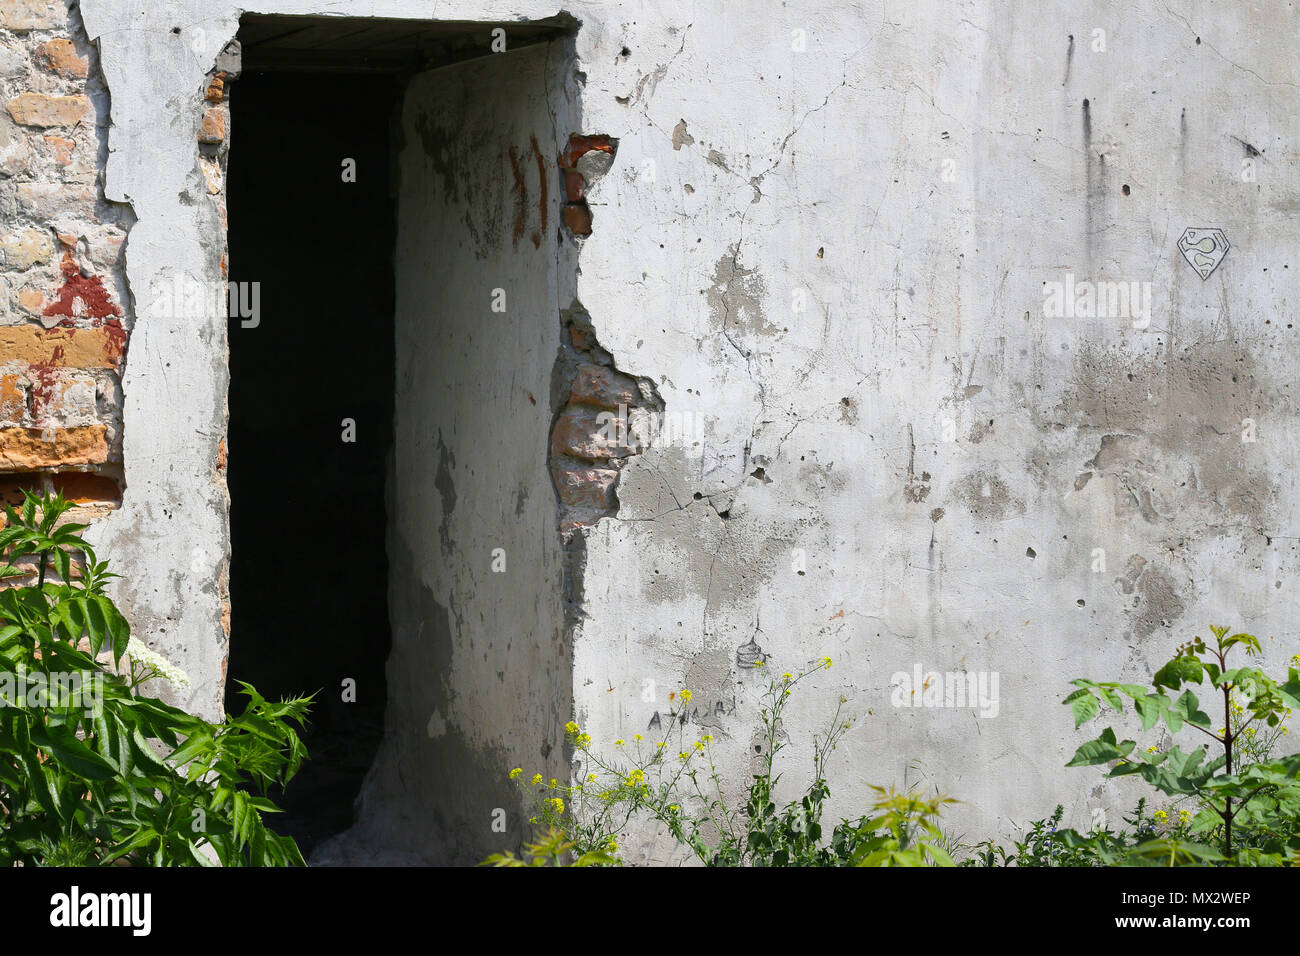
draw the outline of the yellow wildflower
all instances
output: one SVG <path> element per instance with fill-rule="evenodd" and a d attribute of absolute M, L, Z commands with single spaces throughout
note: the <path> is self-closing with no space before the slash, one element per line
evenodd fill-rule
<path fill-rule="evenodd" d="M 577 734 L 579 731 L 579 726 L 575 722 L 571 721 L 565 724 L 566 733 L 571 734 Z"/>
<path fill-rule="evenodd" d="M 521 775 L 522 769 L 517 767 L 513 769 L 509 772 L 509 779 L 514 779 Z"/>
<path fill-rule="evenodd" d="M 531 781 L 531 785 L 540 785 L 543 781 L 543 777 L 540 773 L 536 773 L 533 777 Z"/>

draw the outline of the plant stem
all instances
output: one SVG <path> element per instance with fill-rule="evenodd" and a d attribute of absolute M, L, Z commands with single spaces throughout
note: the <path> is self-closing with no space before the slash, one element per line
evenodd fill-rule
<path fill-rule="evenodd" d="M 1222 689 L 1224 702 L 1224 735 L 1223 742 L 1225 750 L 1225 770 L 1228 775 L 1233 774 L 1232 753 L 1233 736 L 1231 727 L 1230 698 L 1231 687 L 1225 682 Z M 1230 859 L 1232 854 L 1232 824 L 1233 814 L 1231 797 L 1226 797 L 1224 817 L 1225 823 L 1225 857 Z M 1220 674 L 1226 668 L 1224 655 L 1221 651 L 1218 655 L 1220 666 Z"/>

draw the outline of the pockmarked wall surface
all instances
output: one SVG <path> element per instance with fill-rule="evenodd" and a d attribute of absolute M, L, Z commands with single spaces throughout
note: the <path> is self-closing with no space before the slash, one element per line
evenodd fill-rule
<path fill-rule="evenodd" d="M 1295 651 L 1296 517 L 1293 457 L 1297 211 L 1297 12 L 1287 4 L 984 2 L 952 4 L 793 1 L 784 5 L 574 2 L 574 78 L 581 104 L 545 133 L 557 146 L 582 133 L 618 143 L 609 169 L 584 187 L 591 228 L 561 234 L 577 261 L 556 284 L 554 333 L 578 310 L 611 369 L 635 383 L 652 438 L 612 469 L 592 455 L 590 482 L 613 486 L 610 512 L 554 530 L 566 558 L 564 650 L 574 719 L 601 744 L 663 726 L 672 694 L 694 693 L 682 741 L 711 732 L 726 775 L 743 784 L 765 678 L 827 655 L 835 664 L 801 687 L 786 717 L 788 767 L 807 767 L 810 741 L 844 695 L 858 719 L 831 759 L 832 815 L 860 810 L 870 783 L 933 786 L 966 801 L 952 813 L 954 830 L 976 839 L 1065 804 L 1067 825 L 1131 805 L 1134 795 L 1088 771 L 1062 767 L 1083 737 L 1059 703 L 1074 676 L 1142 680 L 1182 640 L 1221 622 L 1259 634 L 1273 668 Z M 122 506 L 93 527 L 132 587 L 118 590 L 137 628 L 196 675 L 194 705 L 220 709 L 227 507 L 221 476 L 226 322 L 150 317 L 141 298 L 154 281 L 178 273 L 220 283 L 224 239 L 219 201 L 199 148 L 208 78 L 242 11 L 229 3 L 83 0 L 79 8 L 110 99 L 103 200 L 131 207 L 122 302 L 130 335 L 122 378 Z M 474 751 L 475 767 L 550 771 L 563 730 L 473 678 L 464 704 L 402 714 L 405 734 L 445 732 Z M 249 0 L 251 11 L 492 21 L 551 17 L 562 10 L 535 1 L 437 3 Z M 445 621 L 453 641 L 511 641 L 499 587 L 475 576 L 492 557 L 425 540 L 474 589 Z M 497 487 L 457 458 L 425 492 L 427 507 L 482 546 L 473 490 Z M 501 365 L 475 354 L 468 365 L 503 380 L 537 366 L 503 323 Z M 547 547 L 519 544 L 522 594 L 551 575 Z M 973 695 L 926 707 L 929 675 L 960 674 Z M 18 20 L 37 0 L 6 7 L 6 50 L 33 33 Z M 549 416 L 531 453 L 543 475 L 556 458 Z M 420 783 L 401 783 L 418 814 L 439 811 Z M 10 222 L 21 174 L 0 181 L 0 210 Z M 668 845 L 647 840 L 640 859 L 667 859 Z M 519 427 L 535 419 L 527 397 L 515 394 Z M 520 634 L 556 612 L 542 601 Z M 437 454 L 432 429 L 414 447 Z M 493 322 L 486 282 L 481 322 Z"/>

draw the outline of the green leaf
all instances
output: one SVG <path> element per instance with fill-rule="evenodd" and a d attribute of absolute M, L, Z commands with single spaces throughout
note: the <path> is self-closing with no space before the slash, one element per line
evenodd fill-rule
<path fill-rule="evenodd" d="M 104 780 L 112 778 L 116 773 L 115 767 L 76 738 L 72 730 L 65 726 L 51 724 L 45 727 L 38 723 L 31 728 L 31 739 L 33 743 L 45 750 L 64 768 L 88 780 Z"/>
<path fill-rule="evenodd" d="M 65 551 L 61 549 L 56 549 L 52 554 L 53 563 L 62 581 L 67 582 L 71 581 L 71 574 L 70 569 L 71 563 L 69 554 Z"/>
<path fill-rule="evenodd" d="M 1135 709 L 1139 716 L 1144 731 L 1149 731 L 1159 722 L 1162 711 L 1168 708 L 1168 698 L 1160 694 L 1147 695 L 1139 697 L 1134 697 L 1134 703 Z"/>
<path fill-rule="evenodd" d="M 1163 686 L 1176 690 L 1184 683 L 1201 683 L 1203 679 L 1203 665 L 1199 659 L 1190 655 L 1179 655 L 1168 662 L 1157 672 L 1153 679 L 1154 686 L 1159 687 Z"/>
<path fill-rule="evenodd" d="M 1088 720 L 1095 716 L 1099 708 L 1097 700 L 1089 689 L 1079 689 L 1070 694 L 1062 703 L 1070 705 L 1073 715 L 1076 729 Z"/>
<path fill-rule="evenodd" d="M 1207 714 L 1199 710 L 1199 703 L 1195 695 L 1190 690 L 1185 692 L 1170 706 L 1170 713 L 1176 713 L 1184 721 L 1195 726 L 1207 729 L 1211 728 L 1211 719 Z M 1175 729 L 1171 725 L 1171 730 Z"/>
<path fill-rule="evenodd" d="M 1081 745 L 1066 766 L 1086 766 L 1100 764 L 1123 758 L 1126 754 L 1112 741 L 1107 741 L 1099 738 Z"/>

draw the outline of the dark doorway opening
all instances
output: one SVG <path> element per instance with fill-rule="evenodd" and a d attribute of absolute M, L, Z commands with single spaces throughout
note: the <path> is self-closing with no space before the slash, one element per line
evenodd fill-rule
<path fill-rule="evenodd" d="M 231 625 L 226 706 L 239 712 L 239 679 L 273 697 L 320 691 L 305 738 L 311 757 L 276 802 L 288 812 L 267 821 L 322 863 L 404 858 L 477 862 L 502 839 L 469 826 L 484 806 L 504 806 L 518 794 L 465 740 L 473 718 L 456 712 L 451 686 L 503 716 L 500 733 L 516 734 L 515 714 L 535 722 L 567 693 L 563 671 L 515 659 L 551 645 L 560 619 L 553 488 L 545 466 L 549 415 L 545 401 L 558 346 L 559 232 L 556 128 L 577 129 L 560 70 L 570 59 L 572 20 L 478 23 L 248 14 L 241 18 L 242 75 L 231 83 L 227 183 L 229 282 L 257 284 L 256 319 L 231 318 L 228 475 L 231 522 Z M 510 610 L 495 590 L 457 576 L 467 558 L 509 546 L 515 572 L 508 585 L 518 607 L 542 607 L 535 620 Z M 483 290 L 500 284 L 527 306 L 485 322 Z M 484 372 L 470 357 L 499 353 L 511 373 Z M 455 606 L 456 642 L 437 610 Z M 448 529 L 452 514 L 471 514 L 453 541 Z M 437 585 L 435 604 L 411 603 Z M 344 700 L 345 682 L 355 682 L 356 702 Z"/>
<path fill-rule="evenodd" d="M 229 277 L 231 283 L 257 283 L 256 316 L 230 320 L 228 485 L 231 499 L 231 561 L 232 633 L 226 688 L 228 710 L 238 713 L 243 706 L 237 681 L 247 681 L 269 698 L 318 692 L 303 739 L 311 756 L 285 792 L 272 795 L 286 812 L 267 822 L 296 839 L 305 857 L 322 840 L 351 826 L 355 799 L 382 737 L 390 627 L 388 619 L 385 484 L 392 444 L 394 385 L 394 208 L 390 187 L 390 120 L 400 89 L 390 73 L 245 72 L 231 90 L 232 144 L 228 165 Z M 355 683 L 355 702 L 344 700 L 348 681 Z M 355 182 L 344 170 L 355 165 Z"/>

